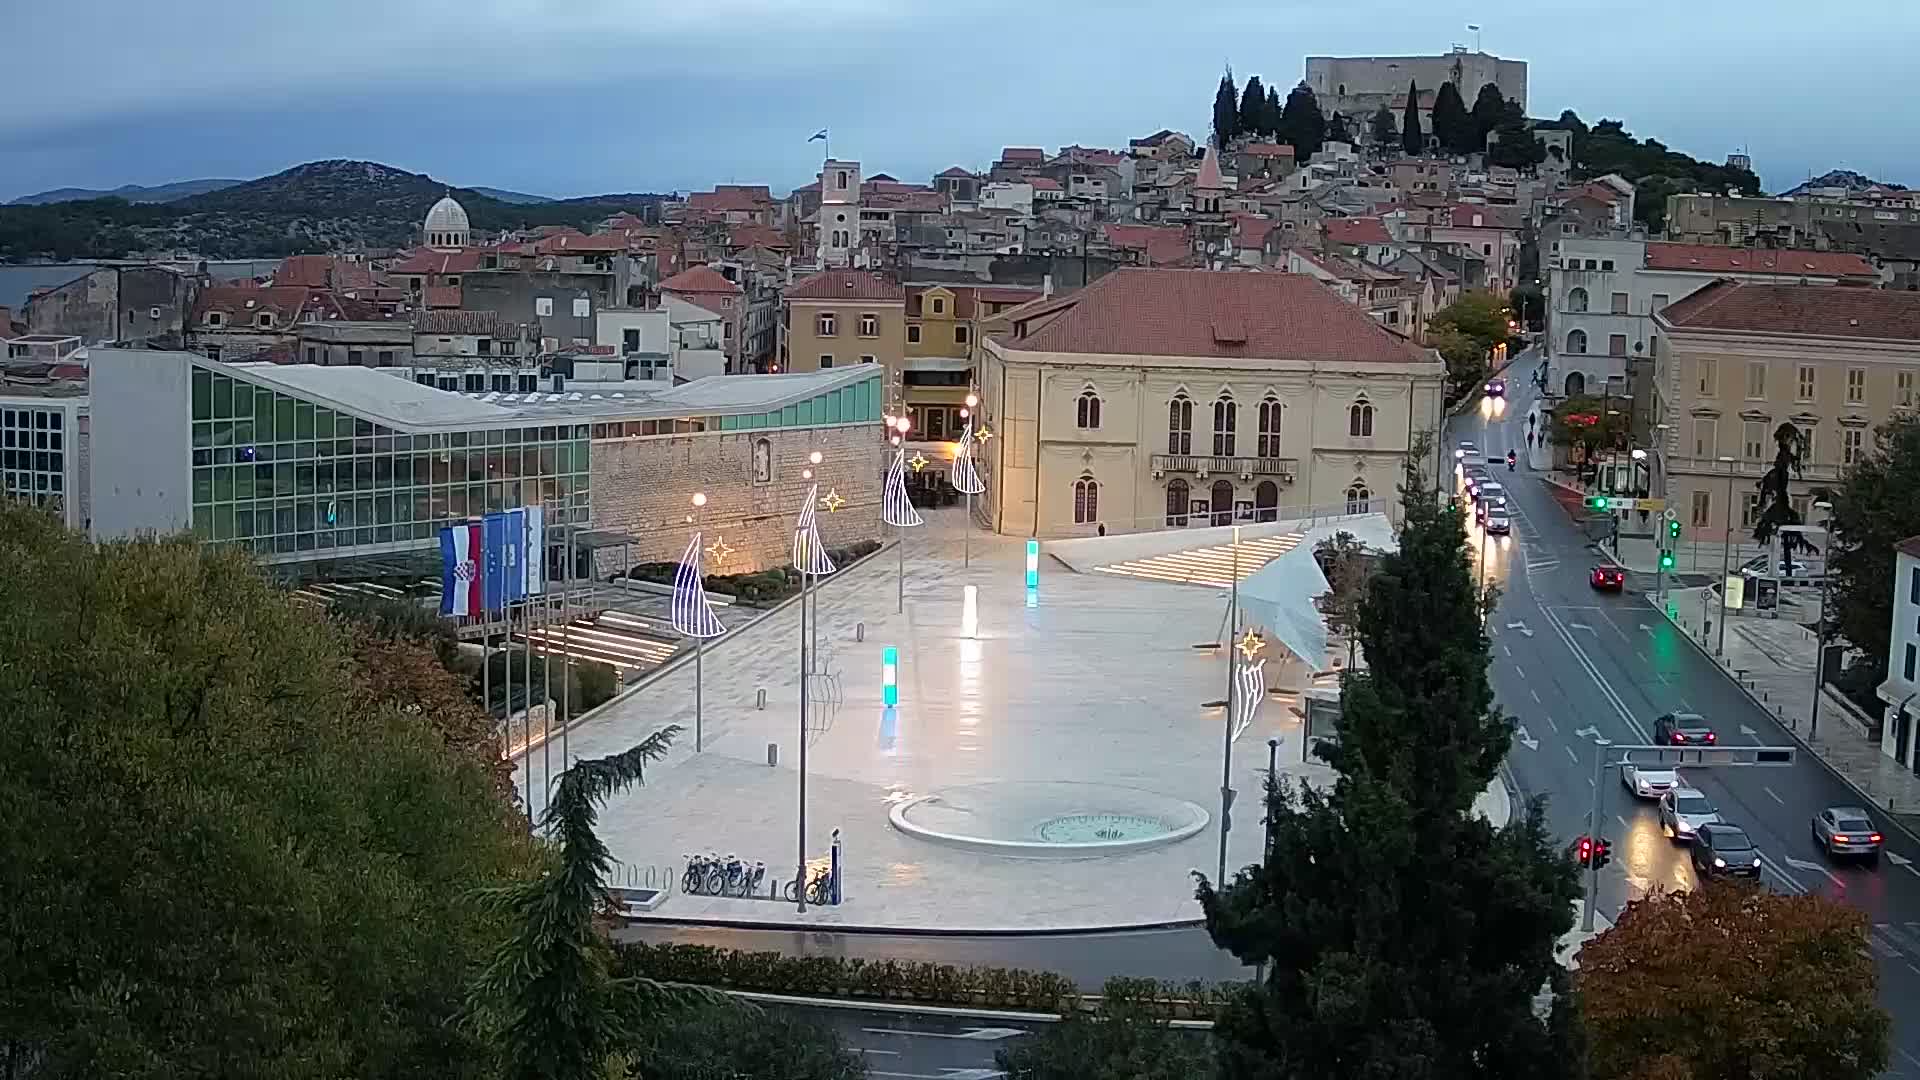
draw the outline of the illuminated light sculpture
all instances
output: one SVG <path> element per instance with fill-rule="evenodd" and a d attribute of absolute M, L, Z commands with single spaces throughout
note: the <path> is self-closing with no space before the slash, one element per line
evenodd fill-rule
<path fill-rule="evenodd" d="M 1238 707 L 1239 714 L 1236 718 L 1233 738 L 1237 740 L 1252 724 L 1266 695 L 1266 682 L 1264 672 L 1265 658 L 1242 664 L 1237 677 L 1239 690 Z"/>
<path fill-rule="evenodd" d="M 836 567 L 827 555 L 818 530 L 816 508 L 822 502 L 818 492 L 818 483 L 814 483 L 804 501 L 794 530 L 791 557 L 793 567 L 805 576 L 822 576 L 836 572 Z"/>
<path fill-rule="evenodd" d="M 954 487 L 966 495 L 965 523 L 963 537 L 963 567 L 970 567 L 970 542 L 973 496 L 984 492 L 985 486 L 975 467 L 973 457 L 975 443 L 972 424 L 969 420 L 964 428 L 955 453 L 952 482 Z"/>
<path fill-rule="evenodd" d="M 969 639 L 977 637 L 978 608 L 977 603 L 977 586 L 969 584 L 963 587 L 962 636 Z"/>
<path fill-rule="evenodd" d="M 883 492 L 882 509 L 883 521 L 899 530 L 924 525 L 924 520 L 912 503 L 906 487 L 905 475 L 908 464 L 903 448 L 896 453 L 886 475 Z M 904 538 L 896 534 L 897 558 L 897 596 L 896 613 L 904 613 Z M 916 456 L 916 460 L 924 463 L 924 459 Z"/>
<path fill-rule="evenodd" d="M 806 905 L 805 888 L 807 877 L 806 835 L 806 772 L 808 743 L 815 736 L 809 726 L 809 697 L 814 689 L 810 676 L 808 625 L 808 606 L 812 580 L 835 572 L 836 568 L 826 552 L 817 527 L 817 509 L 821 503 L 818 481 L 813 481 L 803 502 L 794 529 L 791 554 L 793 567 L 802 574 L 803 585 L 800 600 L 800 674 L 798 752 L 799 783 L 797 824 L 798 854 L 794 888 L 799 910 L 804 913 Z M 820 464 L 820 453 L 816 451 L 809 456 L 812 464 Z M 810 468 L 803 475 L 812 480 Z"/>
<path fill-rule="evenodd" d="M 883 649 L 882 666 L 883 692 L 883 704 L 890 707 L 898 705 L 898 655 L 896 647 L 888 646 Z"/>
<path fill-rule="evenodd" d="M 1038 539 L 1029 539 L 1026 543 L 1025 584 L 1029 591 L 1037 589 L 1038 577 L 1038 567 L 1040 546 Z"/>
<path fill-rule="evenodd" d="M 1252 662 L 1256 655 L 1265 648 L 1265 641 L 1249 626 L 1234 647 L 1241 652 L 1246 662 Z"/>
<path fill-rule="evenodd" d="M 704 589 L 702 574 L 702 533 L 696 532 L 691 539 L 676 571 L 671 606 L 671 623 L 677 633 L 700 640 L 716 638 L 728 631 L 718 618 Z M 717 542 L 715 547 L 725 547 Z"/>
<path fill-rule="evenodd" d="M 921 471 L 931 462 L 925 456 L 916 450 L 914 457 L 907 462 L 917 475 Z"/>
<path fill-rule="evenodd" d="M 820 502 L 821 508 L 831 513 L 837 512 L 847 501 L 844 497 L 840 496 L 836 489 L 830 489 L 827 495 L 821 498 Z"/>

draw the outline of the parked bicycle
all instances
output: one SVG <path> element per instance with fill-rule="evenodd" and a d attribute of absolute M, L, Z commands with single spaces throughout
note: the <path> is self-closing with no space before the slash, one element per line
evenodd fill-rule
<path fill-rule="evenodd" d="M 686 867 L 682 877 L 682 892 L 688 895 L 701 895 L 727 897 L 744 897 L 752 895 L 759 889 L 765 878 L 765 862 L 748 863 L 731 853 L 723 858 L 715 852 L 704 855 L 685 853 Z"/>
<path fill-rule="evenodd" d="M 805 887 L 805 894 L 808 904 L 825 905 L 830 902 L 832 877 L 830 871 L 824 868 L 817 868 L 809 874 Z M 783 891 L 786 901 L 797 901 L 796 881 L 790 880 L 785 883 Z"/>

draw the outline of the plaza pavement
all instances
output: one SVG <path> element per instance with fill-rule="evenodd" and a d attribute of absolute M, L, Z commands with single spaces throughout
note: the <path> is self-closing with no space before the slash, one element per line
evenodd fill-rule
<path fill-rule="evenodd" d="M 774 924 L 955 930 L 1036 930 L 1151 925 L 1199 918 L 1189 869 L 1214 873 L 1224 713 L 1202 704 L 1225 696 L 1225 663 L 1217 652 L 1192 647 L 1217 638 L 1226 601 L 1222 590 L 1072 572 L 1043 555 L 1036 605 L 1029 607 L 1023 582 L 1024 539 L 971 533 L 971 567 L 962 566 L 961 513 L 940 510 L 906 535 L 905 611 L 896 615 L 896 553 L 891 548 L 828 580 L 819 593 L 820 642 L 838 679 L 841 704 L 808 752 L 807 854 L 824 860 L 836 826 L 844 839 L 844 903 L 797 914 L 793 904 L 680 895 L 676 884 L 685 853 L 713 851 L 766 862 L 769 878 L 792 879 L 796 864 L 798 604 L 788 604 L 706 648 L 701 753 L 694 752 L 694 664 L 668 668 L 582 721 L 569 736 L 575 758 L 617 753 L 669 723 L 685 729 L 668 759 L 650 770 L 646 784 L 609 800 L 600 817 L 600 836 L 629 868 L 661 867 L 676 883 L 657 917 Z M 975 853 L 901 834 L 887 820 L 899 800 L 1002 781 L 1058 781 L 1140 790 L 1191 801 L 1216 817 L 1199 834 L 1143 853 L 1077 859 L 1008 857 Z M 1254 862 L 1260 851 L 1260 793 L 1270 737 L 1280 737 L 1281 771 L 1297 781 L 1325 782 L 1332 770 L 1301 760 L 1300 724 L 1284 702 L 1270 698 L 1234 748 L 1233 785 L 1240 793 L 1230 837 L 1230 868 Z M 899 704 L 894 725 L 882 724 L 881 650 L 899 648 Z M 1496 781 L 1475 805 L 1498 824 L 1510 814 L 1506 790 Z M 977 639 L 961 637 L 962 586 L 979 588 Z M 1060 804 L 1059 813 L 1124 809 L 1092 796 L 1086 805 Z"/>

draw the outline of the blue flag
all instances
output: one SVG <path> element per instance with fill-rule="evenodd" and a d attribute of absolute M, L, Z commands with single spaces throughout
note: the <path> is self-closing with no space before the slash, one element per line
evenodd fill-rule
<path fill-rule="evenodd" d="M 506 606 L 507 586 L 504 562 L 507 553 L 508 535 L 508 516 L 504 513 L 497 512 L 486 514 L 483 520 L 484 544 L 484 565 L 482 591 L 484 609 L 489 612 L 500 610 Z"/>
<path fill-rule="evenodd" d="M 503 561 L 506 580 L 506 599 L 511 602 L 525 600 L 527 595 L 527 561 L 528 515 L 524 509 L 515 509 L 507 512 L 506 540 Z"/>

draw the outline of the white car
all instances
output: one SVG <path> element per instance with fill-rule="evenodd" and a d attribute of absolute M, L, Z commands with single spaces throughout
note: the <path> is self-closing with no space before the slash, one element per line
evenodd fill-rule
<path fill-rule="evenodd" d="M 1669 791 L 1682 786 L 1679 774 L 1671 768 L 1645 768 L 1627 764 L 1621 766 L 1622 785 L 1639 799 L 1658 799 Z"/>
<path fill-rule="evenodd" d="M 1659 815 L 1663 832 L 1669 838 L 1679 842 L 1690 843 L 1701 826 L 1718 823 L 1722 820 L 1712 802 L 1701 792 L 1690 787 L 1680 786 L 1669 790 L 1660 798 Z"/>
<path fill-rule="evenodd" d="M 1462 440 L 1458 443 L 1455 454 L 1457 460 L 1463 460 L 1469 456 L 1477 458 L 1479 454 L 1477 446 L 1474 442 Z"/>

